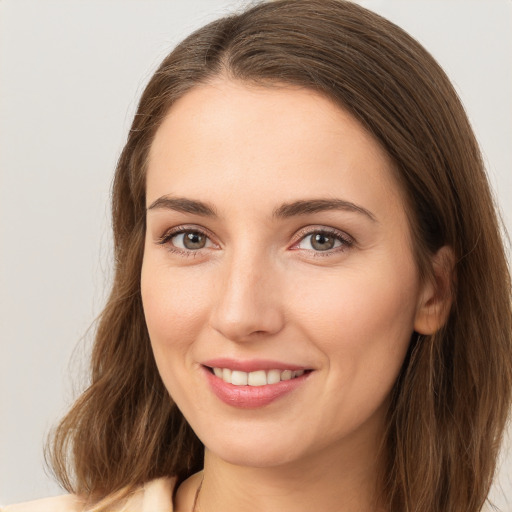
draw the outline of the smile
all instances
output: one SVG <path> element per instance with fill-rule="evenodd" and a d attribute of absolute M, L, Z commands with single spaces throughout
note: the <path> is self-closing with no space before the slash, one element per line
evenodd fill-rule
<path fill-rule="evenodd" d="M 251 386 L 258 387 L 272 384 L 276 384 L 282 381 L 287 381 L 304 375 L 305 370 L 292 370 L 288 369 L 284 370 L 277 369 L 263 370 L 259 370 L 248 372 L 237 370 L 233 370 L 229 368 L 224 368 L 214 367 L 212 370 L 215 376 L 221 379 L 226 383 L 238 386 Z"/>
<path fill-rule="evenodd" d="M 213 394 L 224 403 L 232 407 L 244 409 L 252 409 L 266 406 L 305 386 L 314 370 L 297 367 L 287 367 L 281 363 L 274 363 L 267 361 L 236 362 L 232 360 L 218 359 L 214 364 L 202 365 L 202 372 Z"/>

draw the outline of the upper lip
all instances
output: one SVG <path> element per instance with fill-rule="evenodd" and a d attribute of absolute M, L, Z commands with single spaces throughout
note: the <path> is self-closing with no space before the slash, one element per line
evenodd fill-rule
<path fill-rule="evenodd" d="M 241 360 L 228 358 L 215 358 L 203 362 L 202 365 L 212 368 L 227 368 L 233 370 L 247 372 L 247 373 L 260 370 L 269 370 L 273 369 L 282 370 L 306 370 L 311 368 L 301 365 L 272 360 L 262 359 Z"/>

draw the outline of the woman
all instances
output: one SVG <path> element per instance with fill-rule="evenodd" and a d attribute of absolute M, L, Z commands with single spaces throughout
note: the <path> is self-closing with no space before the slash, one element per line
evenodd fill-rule
<path fill-rule="evenodd" d="M 72 495 L 26 505 L 26 510 L 128 510 L 226 511 L 237 510 L 480 511 L 485 504 L 510 403 L 512 376 L 510 280 L 497 221 L 479 150 L 460 102 L 443 72 L 424 49 L 397 27 L 358 6 L 335 0 L 283 0 L 261 5 L 206 26 L 187 38 L 164 60 L 144 92 L 116 172 L 112 206 L 117 270 L 112 293 L 99 324 L 93 356 L 92 382 L 56 431 L 51 459 L 57 475 Z"/>

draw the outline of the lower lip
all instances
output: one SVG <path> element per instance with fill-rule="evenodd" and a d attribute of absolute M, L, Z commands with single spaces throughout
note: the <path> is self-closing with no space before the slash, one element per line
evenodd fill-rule
<path fill-rule="evenodd" d="M 216 377 L 208 368 L 203 367 L 205 375 L 214 394 L 222 401 L 228 405 L 239 408 L 246 408 L 244 409 L 263 407 L 295 390 L 304 383 L 312 372 L 308 372 L 300 376 L 289 380 L 281 381 L 277 383 L 260 386 L 248 386 L 250 385 L 239 386 L 227 383 L 220 378 Z"/>

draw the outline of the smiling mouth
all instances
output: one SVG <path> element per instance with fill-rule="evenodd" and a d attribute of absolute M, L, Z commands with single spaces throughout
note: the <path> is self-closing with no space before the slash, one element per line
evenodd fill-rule
<path fill-rule="evenodd" d="M 214 375 L 226 383 L 238 386 L 252 386 L 256 387 L 280 383 L 278 382 L 291 380 L 302 376 L 306 373 L 309 373 L 313 370 L 282 370 L 278 369 L 262 370 L 247 372 L 236 370 L 232 370 L 228 368 L 211 367 L 207 367 Z"/>

